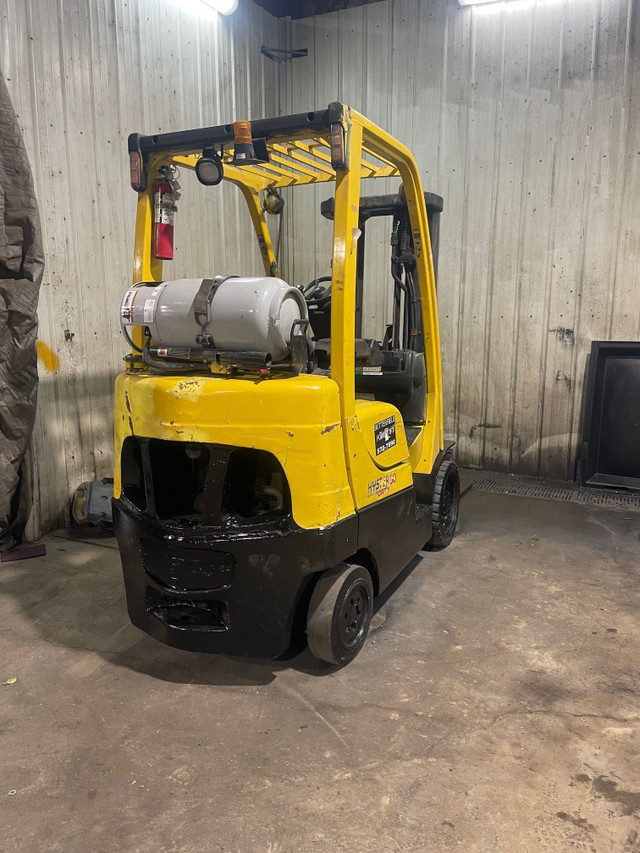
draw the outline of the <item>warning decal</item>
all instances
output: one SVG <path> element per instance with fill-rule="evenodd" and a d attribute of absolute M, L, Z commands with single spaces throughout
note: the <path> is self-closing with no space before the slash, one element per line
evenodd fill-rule
<path fill-rule="evenodd" d="M 155 310 L 156 304 L 156 300 L 152 298 L 147 298 L 144 303 L 143 314 L 143 322 L 146 324 L 150 324 L 154 322 Z"/>
<path fill-rule="evenodd" d="M 395 416 L 392 416 L 374 425 L 375 449 L 377 456 L 396 445 L 396 423 Z"/>
<path fill-rule="evenodd" d="M 121 314 L 122 322 L 126 324 L 131 324 L 132 320 L 131 314 L 137 292 L 135 289 L 131 289 L 126 292 L 121 308 Z"/>

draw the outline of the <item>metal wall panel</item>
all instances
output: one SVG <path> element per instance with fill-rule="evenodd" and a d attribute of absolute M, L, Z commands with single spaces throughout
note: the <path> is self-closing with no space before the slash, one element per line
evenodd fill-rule
<path fill-rule="evenodd" d="M 274 114 L 278 111 L 278 66 L 259 54 L 262 43 L 277 43 L 279 23 L 248 0 L 229 19 L 209 12 L 196 0 L 4 0 L 0 10 L 0 62 L 22 129 L 33 168 L 44 233 L 46 268 L 40 300 L 40 338 L 50 352 L 49 371 L 41 364 L 39 411 L 32 447 L 35 473 L 34 512 L 27 531 L 32 537 L 66 520 L 71 492 L 83 481 L 112 474 L 112 436 L 113 383 L 126 350 L 119 328 L 119 302 L 130 281 L 135 197 L 128 184 L 127 135 L 133 131 L 152 133 Z M 238 270 L 247 275 L 262 270 L 243 200 L 233 186 L 206 191 L 189 175 L 182 175 L 183 196 L 176 219 L 176 261 L 165 266 L 165 276 L 210 275 Z"/>
<path fill-rule="evenodd" d="M 342 99 L 408 143 L 416 155 L 426 189 L 445 196 L 445 210 L 441 220 L 439 292 L 445 392 L 446 430 L 458 443 L 458 461 L 468 465 L 572 479 L 574 473 L 586 357 L 593 339 L 637 339 L 639 334 L 638 265 L 640 246 L 640 25 L 638 4 L 628 0 L 523 0 L 460 8 L 456 0 L 388 0 L 290 24 L 289 45 L 309 48 L 309 58 L 293 60 L 282 80 L 282 110 L 301 111 Z M 311 224 L 323 193 L 316 193 L 287 220 L 286 276 L 298 283 L 327 272 L 330 248 L 324 223 L 315 230 Z M 376 272 L 385 266 L 388 249 L 380 239 L 367 283 L 373 291 L 365 317 L 365 332 L 378 333 L 389 280 Z"/>
<path fill-rule="evenodd" d="M 40 338 L 52 353 L 41 373 L 39 416 L 34 434 L 35 510 L 29 529 L 32 536 L 64 520 L 70 494 L 79 482 L 112 472 L 112 387 L 125 350 L 118 326 L 118 304 L 130 277 L 134 195 L 128 187 L 126 137 L 130 131 L 153 132 L 312 108 L 339 99 L 352 104 L 413 147 L 427 189 L 444 195 L 439 285 L 447 431 L 457 439 L 461 463 L 571 478 L 576 454 L 585 359 L 592 339 L 637 339 L 640 322 L 636 293 L 640 235 L 639 15 L 633 0 L 517 0 L 461 10 L 456 0 L 388 0 L 288 24 L 280 23 L 247 0 L 232 17 L 197 17 L 198 0 L 5 0 L 0 10 L 0 61 L 30 152 L 42 218 L 48 262 L 40 301 Z M 174 262 L 165 271 L 173 276 L 261 270 L 245 211 L 233 186 L 189 194 L 194 177 L 184 174 Z M 308 187 L 286 208 L 283 262 L 288 280 L 299 283 L 329 272 L 331 225 L 318 216 L 327 189 Z M 365 333 L 378 334 L 390 298 L 386 276 L 387 238 L 379 231 L 370 235 Z M 309 57 L 279 65 L 260 56 L 261 44 L 309 48 Z"/>

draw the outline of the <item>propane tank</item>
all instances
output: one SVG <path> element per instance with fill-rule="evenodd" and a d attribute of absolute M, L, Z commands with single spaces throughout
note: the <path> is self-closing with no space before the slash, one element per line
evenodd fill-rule
<path fill-rule="evenodd" d="M 291 333 L 295 321 L 308 319 L 307 305 L 302 293 L 279 278 L 220 276 L 213 279 L 186 279 L 166 281 L 150 286 L 138 285 L 128 290 L 121 305 L 121 321 L 124 326 L 147 326 L 156 347 L 186 347 L 195 351 L 206 348 L 235 352 L 267 352 L 275 362 L 287 358 L 291 347 Z"/>
<path fill-rule="evenodd" d="M 163 260 L 173 260 L 173 241 L 175 205 L 174 190 L 166 175 L 165 175 L 154 185 L 154 257 Z"/>

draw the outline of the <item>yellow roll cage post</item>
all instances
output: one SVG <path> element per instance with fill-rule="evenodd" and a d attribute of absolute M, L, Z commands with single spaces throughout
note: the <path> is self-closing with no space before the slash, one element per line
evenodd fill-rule
<path fill-rule="evenodd" d="M 278 276 L 278 269 L 260 196 L 266 190 L 335 182 L 335 202 L 332 270 L 331 377 L 339 386 L 344 444 L 357 427 L 356 417 L 354 335 L 356 264 L 361 180 L 398 176 L 402 181 L 410 219 L 421 299 L 427 381 L 426 422 L 420 439 L 410 445 L 411 470 L 428 475 L 444 446 L 440 347 L 434 270 L 424 193 L 416 163 L 408 148 L 352 108 L 333 103 L 326 112 L 254 122 L 254 136 L 264 131 L 269 162 L 239 167 L 233 164 L 233 136 L 231 126 L 143 138 L 151 148 L 142 152 L 139 136 L 133 135 L 129 143 L 130 155 L 139 157 L 147 176 L 146 186 L 139 188 L 135 233 L 133 282 L 162 280 L 162 261 L 153 258 L 153 185 L 162 165 L 194 169 L 205 144 L 209 144 L 208 130 L 226 137 L 222 143 L 224 179 L 238 186 L 246 200 L 267 276 Z M 337 133 L 344 157 L 338 165 L 331 148 Z M 143 328 L 133 327 L 133 343 L 142 348 Z M 151 140 L 157 140 L 162 149 L 154 152 Z M 353 455 L 347 452 L 348 466 Z M 287 119 L 293 130 L 287 132 Z"/>

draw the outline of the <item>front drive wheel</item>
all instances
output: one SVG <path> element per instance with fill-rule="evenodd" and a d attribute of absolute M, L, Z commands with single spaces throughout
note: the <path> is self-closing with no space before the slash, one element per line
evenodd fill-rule
<path fill-rule="evenodd" d="M 364 645 L 372 617 L 374 593 L 370 573 L 364 568 L 355 564 L 340 563 L 335 568 L 325 572 L 319 578 L 310 602 L 307 619 L 307 637 L 310 650 L 315 657 L 328 663 L 343 665 L 354 659 Z"/>
<path fill-rule="evenodd" d="M 432 535 L 427 547 L 431 549 L 438 548 L 443 548 L 449 545 L 453 538 L 458 518 L 460 495 L 460 481 L 457 467 L 453 461 L 444 459 L 438 471 L 435 484 L 432 508 Z"/>

